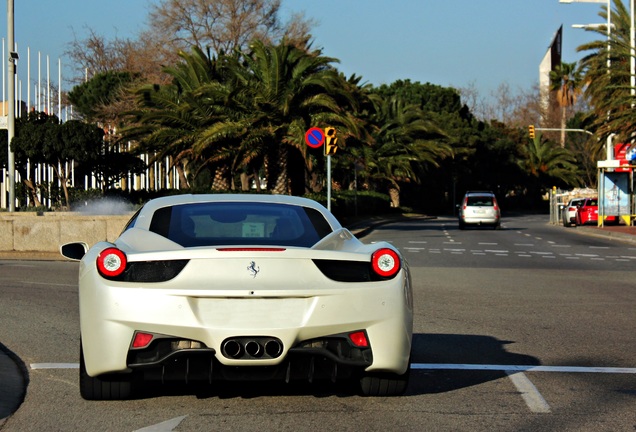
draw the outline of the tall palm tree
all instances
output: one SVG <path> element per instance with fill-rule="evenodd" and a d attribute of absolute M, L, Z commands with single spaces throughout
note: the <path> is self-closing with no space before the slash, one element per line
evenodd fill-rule
<path fill-rule="evenodd" d="M 251 51 L 245 59 L 245 68 L 238 70 L 242 89 L 235 97 L 236 104 L 244 109 L 242 121 L 246 128 L 240 152 L 249 158 L 262 157 L 265 165 L 268 189 L 280 194 L 303 194 L 305 190 L 304 172 L 311 166 L 309 150 L 304 142 L 304 133 L 311 126 L 327 126 L 315 123 L 328 114 L 346 119 L 346 112 L 336 101 L 335 96 L 342 87 L 338 74 L 330 65 L 335 59 L 323 56 L 320 51 L 309 51 L 284 42 L 275 46 L 256 41 L 250 46 Z M 301 162 L 289 165 L 290 160 Z"/>
<path fill-rule="evenodd" d="M 426 165 L 439 166 L 439 159 L 452 154 L 451 148 L 445 141 L 446 135 L 435 125 L 426 119 L 421 109 L 415 105 L 407 104 L 400 98 L 395 96 L 380 101 L 373 116 L 376 127 L 372 134 L 376 143 L 370 156 L 365 163 L 372 179 L 386 185 L 393 207 L 400 207 L 400 183 L 410 181 L 419 182 L 418 172 Z"/>
<path fill-rule="evenodd" d="M 534 139 L 529 140 L 528 144 L 520 147 L 520 156 L 518 160 L 519 167 L 529 174 L 530 178 L 535 179 L 535 183 L 544 188 L 553 181 L 562 181 L 569 185 L 576 186 L 579 182 L 576 159 L 569 150 L 559 146 L 556 143 L 542 139 L 542 134 L 537 134 Z"/>
<path fill-rule="evenodd" d="M 588 30 L 599 34 L 600 39 L 577 47 L 577 51 L 588 52 L 580 61 L 581 68 L 584 72 L 586 85 L 585 92 L 589 99 L 594 111 L 594 126 L 596 127 L 599 147 L 606 142 L 605 138 L 613 133 L 618 134 L 620 139 L 627 140 L 636 130 L 636 112 L 633 108 L 635 101 L 632 95 L 630 65 L 631 52 L 630 33 L 630 11 L 621 0 L 613 0 L 614 9 L 608 11 L 606 7 L 598 14 L 607 21 L 607 14 L 611 13 L 612 28 L 610 33 L 611 37 L 608 42 L 606 25 Z"/>
<path fill-rule="evenodd" d="M 577 68 L 577 63 L 560 63 L 554 70 L 550 72 L 551 91 L 556 92 L 556 99 L 558 104 L 561 108 L 562 113 L 561 118 L 561 147 L 565 147 L 565 132 L 567 120 L 567 110 L 574 105 L 578 97 L 582 90 L 583 83 L 582 74 Z"/>
<path fill-rule="evenodd" d="M 210 162 L 195 150 L 205 135 L 201 133 L 226 117 L 222 104 L 216 103 L 228 93 L 222 81 L 226 71 L 223 69 L 224 59 L 209 59 L 199 48 L 194 48 L 191 54 L 179 53 L 184 62 L 164 69 L 172 78 L 172 83 L 164 86 L 147 85 L 137 90 L 138 100 L 138 108 L 129 114 L 130 125 L 122 131 L 122 139 L 136 141 L 138 145 L 135 151 L 139 153 L 148 152 L 154 160 L 162 160 L 168 156 L 179 173 L 181 183 L 188 186 L 188 180 L 185 174 L 185 166 L 192 163 L 197 159 L 204 162 Z M 200 93 L 202 88 L 207 88 L 207 98 L 202 97 Z M 211 98 L 213 88 L 216 89 L 216 98 Z M 223 189 L 223 185 L 216 187 Z"/>

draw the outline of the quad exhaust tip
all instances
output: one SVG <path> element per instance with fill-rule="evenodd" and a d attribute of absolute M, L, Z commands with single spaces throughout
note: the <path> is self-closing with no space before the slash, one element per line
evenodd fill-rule
<path fill-rule="evenodd" d="M 283 353 L 283 344 L 278 338 L 270 337 L 233 337 L 225 340 L 221 345 L 222 353 L 226 358 L 250 360 L 257 359 L 272 359 L 277 358 Z"/>

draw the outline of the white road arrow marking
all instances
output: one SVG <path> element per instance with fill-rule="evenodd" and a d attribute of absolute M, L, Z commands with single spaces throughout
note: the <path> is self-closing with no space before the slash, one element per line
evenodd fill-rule
<path fill-rule="evenodd" d="M 158 424 L 142 428 L 133 432 L 171 432 L 188 416 L 181 416 L 163 422 Z"/>

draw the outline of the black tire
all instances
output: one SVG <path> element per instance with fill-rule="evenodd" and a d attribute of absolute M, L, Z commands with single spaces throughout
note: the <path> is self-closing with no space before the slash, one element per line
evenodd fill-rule
<path fill-rule="evenodd" d="M 400 375 L 387 373 L 367 374 L 360 378 L 360 388 L 362 396 L 398 396 L 404 394 L 407 388 L 410 375 L 410 365 L 409 368 L 404 374 Z"/>
<path fill-rule="evenodd" d="M 86 371 L 82 347 L 80 346 L 80 357 L 79 380 L 80 393 L 83 399 L 88 400 L 124 400 L 129 399 L 132 395 L 132 374 L 116 374 L 102 375 L 98 377 L 92 377 L 88 375 Z"/>

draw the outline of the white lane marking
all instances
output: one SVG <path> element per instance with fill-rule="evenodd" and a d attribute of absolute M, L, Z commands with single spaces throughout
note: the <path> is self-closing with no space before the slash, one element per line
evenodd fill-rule
<path fill-rule="evenodd" d="M 478 242 L 479 245 L 498 245 L 498 243 L 494 243 L 482 242 Z"/>
<path fill-rule="evenodd" d="M 509 253 L 509 251 L 507 250 L 492 250 L 486 249 L 485 252 L 494 253 Z"/>
<path fill-rule="evenodd" d="M 556 247 L 565 248 L 569 248 L 572 246 L 568 245 L 560 245 L 554 244 L 551 246 Z"/>
<path fill-rule="evenodd" d="M 609 249 L 609 247 L 605 246 L 589 246 L 590 249 Z"/>
<path fill-rule="evenodd" d="M 536 387 L 527 377 L 523 372 L 505 371 L 517 389 L 531 411 L 535 413 L 550 413 L 551 411 L 550 406 L 540 393 Z"/>
<path fill-rule="evenodd" d="M 579 253 L 575 254 L 575 255 L 583 257 L 598 257 L 598 255 L 596 254 L 582 254 Z"/>
<path fill-rule="evenodd" d="M 32 370 L 39 369 L 79 369 L 79 363 L 32 363 L 30 366 Z"/>
<path fill-rule="evenodd" d="M 525 243 L 515 243 L 514 246 L 527 246 L 531 247 L 535 246 L 535 244 Z"/>
<path fill-rule="evenodd" d="M 410 241 L 409 242 L 409 243 L 418 244 L 427 243 L 427 241 L 416 241 L 412 240 Z"/>
<path fill-rule="evenodd" d="M 589 367 L 567 366 L 553 366 L 531 365 L 499 365 L 477 364 L 446 364 L 412 363 L 411 366 L 413 369 L 432 370 L 478 370 L 501 371 L 532 372 L 552 372 L 575 373 L 596 373 L 619 374 L 636 374 L 636 368 L 606 367 Z"/>

